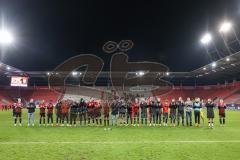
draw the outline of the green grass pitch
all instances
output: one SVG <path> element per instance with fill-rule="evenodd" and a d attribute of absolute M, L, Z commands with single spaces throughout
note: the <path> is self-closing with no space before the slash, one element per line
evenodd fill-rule
<path fill-rule="evenodd" d="M 103 127 L 79 127 L 75 128 L 63 127 L 38 127 L 38 126 L 27 128 L 26 125 L 27 116 L 26 111 L 23 115 L 23 127 L 13 127 L 12 111 L 0 111 L 0 160 L 79 160 L 98 159 L 133 160 L 137 159 L 144 160 L 154 159 L 171 160 L 235 160 L 240 159 L 240 111 L 227 111 L 227 124 L 224 128 L 219 126 L 217 111 L 215 114 L 215 129 L 208 129 L 207 124 L 205 119 L 205 126 L 200 128 L 190 127 L 113 127 L 111 131 L 105 131 Z M 38 123 L 38 112 L 36 115 L 36 123 Z"/>

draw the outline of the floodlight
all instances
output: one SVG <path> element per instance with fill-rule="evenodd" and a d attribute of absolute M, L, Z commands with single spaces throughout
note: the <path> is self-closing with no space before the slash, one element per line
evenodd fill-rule
<path fill-rule="evenodd" d="M 76 76 L 78 73 L 74 71 L 72 72 L 72 76 Z"/>
<path fill-rule="evenodd" d="M 13 35 L 8 31 L 4 30 L 0 30 L 0 44 L 6 45 L 9 44 L 13 43 L 14 41 Z"/>
<path fill-rule="evenodd" d="M 229 31 L 232 27 L 232 23 L 228 22 L 223 22 L 220 27 L 219 30 L 220 33 L 225 33 Z"/>
<path fill-rule="evenodd" d="M 144 76 L 145 74 L 145 72 L 141 71 L 136 72 L 136 75 L 139 76 Z"/>
<path fill-rule="evenodd" d="M 200 41 L 201 41 L 202 44 L 208 44 L 212 39 L 212 37 L 210 33 L 207 33 L 204 35 L 203 36 Z"/>
<path fill-rule="evenodd" d="M 211 64 L 213 68 L 216 67 L 217 63 L 216 65 L 216 62 L 214 62 Z"/>

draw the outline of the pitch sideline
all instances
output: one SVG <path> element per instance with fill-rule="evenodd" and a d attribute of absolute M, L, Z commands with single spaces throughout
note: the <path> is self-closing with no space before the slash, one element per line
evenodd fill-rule
<path fill-rule="evenodd" d="M 35 144 L 153 144 L 170 143 L 240 143 L 240 140 L 229 140 L 231 141 L 225 140 L 227 141 L 55 141 L 51 142 L 43 141 L 37 141 L 21 142 L 15 141 L 17 142 L 0 142 L 1 145 L 12 145 Z"/>

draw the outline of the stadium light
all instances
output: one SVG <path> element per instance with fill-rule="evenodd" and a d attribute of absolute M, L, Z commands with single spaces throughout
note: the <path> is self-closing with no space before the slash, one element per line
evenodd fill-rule
<path fill-rule="evenodd" d="M 209 43 L 212 39 L 212 37 L 210 33 L 207 33 L 203 35 L 200 41 L 201 41 L 202 45 L 203 43 L 204 45 Z"/>
<path fill-rule="evenodd" d="M 78 73 L 74 71 L 72 72 L 72 76 L 77 76 Z"/>
<path fill-rule="evenodd" d="M 8 32 L 10 31 L 5 30 L 1 29 L 3 30 L 0 30 L 0 44 L 5 45 L 6 45 L 10 44 L 14 42 L 14 39 L 12 33 Z"/>
<path fill-rule="evenodd" d="M 217 64 L 215 63 L 217 62 L 214 62 L 210 65 L 214 68 L 215 68 Z"/>
<path fill-rule="evenodd" d="M 232 23 L 228 22 L 223 22 L 220 27 L 219 30 L 220 33 L 225 33 L 229 31 L 232 27 Z"/>
<path fill-rule="evenodd" d="M 136 75 L 141 77 L 145 75 L 145 72 L 141 71 L 137 71 L 139 72 L 136 72 Z"/>

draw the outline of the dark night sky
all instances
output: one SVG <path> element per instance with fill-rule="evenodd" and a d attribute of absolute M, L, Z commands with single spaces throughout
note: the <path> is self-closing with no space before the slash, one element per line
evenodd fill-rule
<path fill-rule="evenodd" d="M 146 60 L 160 62 L 166 64 L 173 71 L 189 71 L 210 62 L 199 42 L 200 36 L 208 29 L 216 32 L 218 23 L 225 18 L 229 18 L 235 20 L 239 20 L 240 14 L 240 2 L 236 0 L 188 0 L 157 0 L 153 1 L 149 0 L 142 1 L 138 0 L 108 0 L 110 1 L 98 0 L 93 1 L 89 0 L 47 0 L 0 0 L 0 14 L 4 19 L 5 25 L 11 28 L 14 32 L 16 36 L 16 42 L 13 46 L 9 47 L 3 57 L 3 62 L 24 70 L 39 70 L 43 71 L 52 69 L 61 62 L 72 56 L 82 53 L 93 53 L 103 58 L 107 67 L 111 55 L 103 53 L 102 46 L 106 41 L 112 40 L 117 42 L 123 39 L 131 39 L 135 45 L 133 49 L 128 52 L 131 61 L 141 61 Z"/>

